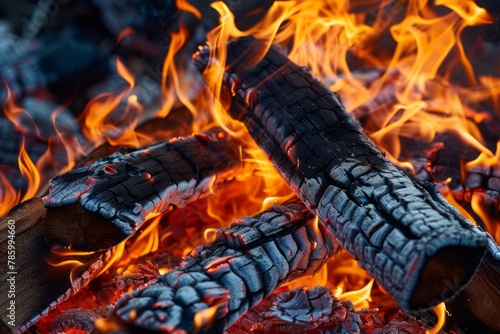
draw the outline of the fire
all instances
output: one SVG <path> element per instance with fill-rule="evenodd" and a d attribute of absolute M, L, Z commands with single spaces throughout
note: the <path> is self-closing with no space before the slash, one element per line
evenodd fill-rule
<path fill-rule="evenodd" d="M 70 276 L 69 278 L 73 288 L 74 286 L 76 271 L 80 268 L 85 267 L 85 260 L 83 263 L 81 258 L 93 254 L 89 252 L 77 252 L 67 249 L 56 247 L 52 248 L 48 258 L 46 260 L 52 267 L 58 267 L 71 266 Z"/>
<path fill-rule="evenodd" d="M 119 245 L 120 250 L 117 254 L 118 263 L 116 263 L 117 273 L 121 274 L 128 271 L 128 265 L 132 260 L 148 254 L 156 252 L 158 249 L 160 241 L 159 232 L 160 234 L 159 226 L 162 216 L 157 216 L 150 219 L 146 224 L 147 227 L 143 230 L 131 241 L 125 241 Z"/>
<path fill-rule="evenodd" d="M 354 291 L 350 291 L 342 293 L 339 297 L 339 301 L 349 300 L 353 303 L 356 309 L 368 308 L 371 300 L 371 294 L 370 296 L 371 290 L 375 279 L 371 279 L 367 285 L 361 289 Z"/>
<path fill-rule="evenodd" d="M 196 330 L 198 330 L 210 324 L 214 321 L 217 310 L 219 306 L 215 305 L 197 312 L 194 317 L 194 325 Z"/>
<path fill-rule="evenodd" d="M 20 191 L 16 191 L 3 171 L 5 168 L 0 168 L 0 196 L 0 216 L 6 214 L 11 207 L 22 201 L 26 200 L 35 196 L 40 188 L 41 180 L 40 173 L 25 149 L 25 139 L 23 138 L 20 146 L 18 158 L 18 164 L 20 173 L 27 180 L 27 191 L 21 196 Z M 6 116 L 15 126 L 18 131 L 23 131 L 23 119 L 28 119 L 34 128 L 38 136 L 40 136 L 38 129 L 31 116 L 27 111 L 19 107 L 15 104 L 13 95 L 8 86 L 7 87 L 8 94 L 3 109 Z"/>
<path fill-rule="evenodd" d="M 10 208 L 19 203 L 20 199 L 20 195 L 19 191 L 15 189 L 13 185 L 12 185 L 2 169 L 0 169 L 0 197 L 1 201 L 0 210 L 0 216 L 6 215 Z"/>
<path fill-rule="evenodd" d="M 106 141 L 113 145 L 135 147 L 143 146 L 153 141 L 134 131 L 144 116 L 166 117 L 173 108 L 183 104 L 195 116 L 191 131 L 207 130 L 217 125 L 246 144 L 241 149 L 241 161 L 255 164 L 258 168 L 246 171 L 205 200 L 157 217 L 150 217 L 140 234 L 118 245 L 111 260 L 101 273 L 125 274 L 133 271 L 137 259 L 167 249 L 180 258 L 190 253 L 195 246 L 215 240 L 214 232 L 239 217 L 253 214 L 292 195 L 261 150 L 250 139 L 243 125 L 229 117 L 215 92 L 221 92 L 227 42 L 235 38 L 252 35 L 261 40 L 283 46 L 291 60 L 309 69 L 318 78 L 329 84 L 332 91 L 340 94 L 347 109 L 362 120 L 369 136 L 393 163 L 414 172 L 414 168 L 404 152 L 404 140 L 409 138 L 429 143 L 447 136 L 455 138 L 466 148 L 478 153 L 476 160 L 465 163 L 464 173 L 477 168 L 487 171 L 500 171 L 500 140 L 494 155 L 490 150 L 478 126 L 492 117 L 476 106 L 485 102 L 491 104 L 500 118 L 500 78 L 476 75 L 467 47 L 460 38 L 465 28 L 493 22 L 489 14 L 472 0 L 436 0 L 433 6 L 428 0 L 380 1 L 378 7 L 373 6 L 376 1 L 327 0 L 323 1 L 275 1 L 261 20 L 246 30 L 239 29 L 234 15 L 224 2 L 213 2 L 210 7 L 220 14 L 220 24 L 207 33 L 207 42 L 216 61 L 206 69 L 209 89 L 204 89 L 190 63 L 188 44 L 192 33 L 183 23 L 177 31 L 171 33 L 168 51 L 163 63 L 161 108 L 147 113 L 133 90 L 136 84 L 135 75 L 120 58 L 116 58 L 116 70 L 127 84 L 120 93 L 105 92 L 96 96 L 89 102 L 79 120 L 90 146 L 94 147 Z M 317 274 L 288 283 L 290 288 L 306 285 L 327 285 L 343 300 L 351 300 L 357 308 L 377 306 L 372 295 L 373 280 L 343 251 Z M 23 143 L 19 150 L 19 170 L 29 185 L 23 195 L 10 184 L 5 168 L 0 167 L 0 217 L 20 201 L 36 196 L 49 177 L 43 173 L 53 161 L 51 149 L 35 163 L 30 158 Z M 485 224 L 496 240 L 500 240 L 500 227 L 484 205 L 483 193 L 477 191 L 471 197 L 472 209 Z M 72 168 L 77 158 L 90 151 L 56 128 L 57 138 L 66 148 L 68 160 L 57 172 Z M 7 117 L 18 129 L 22 129 L 21 119 L 32 116 L 15 104 L 10 90 L 3 108 Z M 81 255 L 67 250 L 56 254 L 62 259 L 53 266 L 74 266 L 72 272 L 84 264 L 76 258 Z M 195 315 L 196 328 L 202 328 L 211 322 L 218 309 L 216 305 Z M 204 14 L 187 1 L 177 0 L 176 6 L 200 20 Z M 454 199 L 451 191 L 443 186 L 442 193 L 465 216 L 474 221 L 473 217 Z M 440 321 L 429 333 L 437 333 L 444 324 L 445 314 L 444 304 L 434 307 Z M 118 43 L 134 32 L 129 27 L 120 34 Z M 169 264 L 159 268 L 162 273 L 170 269 Z M 455 78 L 455 73 L 465 73 L 464 78 Z M 59 110 L 53 113 L 53 123 L 58 114 Z"/>
<path fill-rule="evenodd" d="M 492 235 L 494 239 L 498 242 L 500 239 L 499 217 L 494 214 L 491 209 L 489 209 L 487 204 L 488 200 L 486 195 L 483 189 L 472 189 L 471 205 L 473 210 L 481 219 L 484 223 L 487 231 Z M 486 175 L 492 175 L 496 177 L 500 176 L 500 139 L 497 143 L 496 151 L 495 155 L 487 151 L 480 154 L 476 159 L 465 164 L 465 170 L 468 172 L 482 172 Z"/>
<path fill-rule="evenodd" d="M 139 142 L 134 130 L 143 112 L 143 107 L 137 100 L 137 95 L 130 95 L 135 85 L 135 78 L 131 71 L 127 68 L 119 58 L 116 58 L 116 68 L 118 73 L 126 82 L 129 86 L 123 89 L 120 93 L 116 94 L 110 93 L 101 93 L 94 98 L 87 104 L 86 108 L 81 117 L 84 126 L 83 132 L 87 139 L 96 146 L 107 140 L 111 145 L 121 145 L 135 147 L 139 147 Z M 127 100 L 126 104 L 121 110 L 122 101 Z"/>
<path fill-rule="evenodd" d="M 444 303 L 441 303 L 433 307 L 433 311 L 434 311 L 438 319 L 436 325 L 431 330 L 427 330 L 425 334 L 438 334 L 443 327 L 445 323 L 446 317 L 446 307 Z"/>
<path fill-rule="evenodd" d="M 21 173 L 28 182 L 28 189 L 24 196 L 23 195 L 22 201 L 29 199 L 35 196 L 40 186 L 40 175 L 35 165 L 25 150 L 24 140 L 21 145 L 18 161 L 19 168 Z"/>

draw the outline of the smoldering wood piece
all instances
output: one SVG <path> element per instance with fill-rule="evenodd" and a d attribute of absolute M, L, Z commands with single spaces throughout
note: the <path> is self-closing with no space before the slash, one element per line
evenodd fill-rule
<path fill-rule="evenodd" d="M 217 240 L 206 246 L 199 246 L 183 261 L 179 267 L 158 278 L 156 282 L 143 289 L 127 294 L 117 302 L 113 318 L 109 321 L 115 327 L 121 327 L 124 332 L 143 332 L 146 328 L 151 331 L 220 333 L 238 319 L 244 313 L 274 291 L 282 283 L 297 277 L 317 272 L 340 247 L 332 235 L 318 224 L 314 216 L 299 202 L 295 200 L 262 212 L 254 216 L 243 218 L 236 221 L 228 228 L 217 231 Z M 250 239 L 246 238 L 257 234 L 261 235 L 260 239 Z"/>
<path fill-rule="evenodd" d="M 455 190 L 454 194 L 458 199 L 470 202 L 474 194 L 477 193 L 481 196 L 483 201 L 489 209 L 491 211 L 496 213 L 497 220 L 500 216 L 499 212 L 500 210 L 500 168 L 497 166 L 490 167 L 486 166 L 476 166 L 467 170 L 467 173 L 462 187 Z"/>
<path fill-rule="evenodd" d="M 401 312 L 398 317 L 394 319 L 389 323 L 382 325 L 382 321 L 377 316 L 377 311 L 366 309 L 356 311 L 350 301 L 339 301 L 328 288 L 318 286 L 314 288 L 299 288 L 289 291 L 276 291 L 246 313 L 225 332 L 229 334 L 264 333 L 313 334 L 320 333 L 371 333 L 380 334 L 393 333 L 426 334 L 428 329 L 424 323 Z"/>
<path fill-rule="evenodd" d="M 330 290 L 323 287 L 316 287 L 315 289 L 299 288 L 289 291 L 277 291 L 252 308 L 247 312 L 227 330 L 227 334 L 259 333 L 270 332 L 275 333 L 286 332 L 290 333 L 299 332 L 303 333 L 318 326 L 320 321 L 322 322 L 329 321 L 329 317 L 334 311 L 339 321 L 344 321 L 348 313 L 338 300 L 333 296 Z"/>
<path fill-rule="evenodd" d="M 240 169 L 240 158 L 237 143 L 220 129 L 209 132 L 197 134 L 192 136 L 175 138 L 146 148 L 117 153 L 85 166 L 56 177 L 50 183 L 51 187 L 48 195 L 43 198 L 46 207 L 57 208 L 80 203 L 83 208 L 90 212 L 96 212 L 104 219 L 110 222 L 120 231 L 124 238 L 131 235 L 145 220 L 150 213 L 162 213 L 171 206 L 181 207 L 198 198 L 206 195 L 219 183 L 234 177 Z"/>
<path fill-rule="evenodd" d="M 396 300 L 401 307 L 408 310 L 428 308 L 453 296 L 453 288 L 445 285 L 451 276 L 457 284 L 465 285 L 474 273 L 485 251 L 487 241 L 486 236 L 449 206 L 445 206 L 439 194 L 432 195 L 415 181 L 390 163 L 365 135 L 358 121 L 348 115 L 336 96 L 319 82 L 306 70 L 296 65 L 272 48 L 262 58 L 263 46 L 248 37 L 229 44 L 228 49 L 227 72 L 224 78 L 226 92 L 222 94 L 231 100 L 223 101 L 233 117 L 244 122 L 253 138 L 273 162 L 277 170 L 306 205 L 335 236 L 346 249 Z M 209 49 L 205 48 L 193 59 L 200 70 L 209 62 Z"/>
<path fill-rule="evenodd" d="M 97 310 L 75 309 L 70 309 L 60 315 L 53 320 L 49 328 L 51 333 L 66 333 L 67 331 L 74 330 L 78 331 L 79 330 L 88 333 L 95 327 L 95 323 L 97 319 L 102 318 L 106 318 L 108 313 L 112 309 L 112 305 L 105 305 Z"/>

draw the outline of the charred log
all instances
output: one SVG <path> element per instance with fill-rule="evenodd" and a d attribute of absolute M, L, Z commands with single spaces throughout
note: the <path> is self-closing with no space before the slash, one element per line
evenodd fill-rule
<path fill-rule="evenodd" d="M 127 295 L 117 303 L 114 315 L 108 326 L 121 326 L 122 330 L 128 332 L 142 332 L 146 329 L 153 331 L 174 332 L 180 331 L 193 332 L 221 332 L 233 323 L 250 308 L 272 293 L 278 286 L 284 282 L 300 276 L 317 272 L 323 265 L 339 248 L 336 239 L 321 226 L 318 226 L 315 218 L 300 202 L 292 201 L 255 215 L 237 220 L 228 228 L 217 230 L 216 242 L 196 248 L 192 254 L 185 259 L 178 268 L 158 278 L 156 282 L 141 290 L 135 291 Z"/>
<path fill-rule="evenodd" d="M 17 285 L 16 300 L 17 305 L 16 322 L 21 329 L 26 329 L 58 304 L 85 286 L 112 254 L 110 248 L 129 236 L 97 213 L 88 211 L 78 203 L 60 207 L 47 207 L 41 199 L 35 198 L 17 206 L 10 211 L 9 215 L 0 219 L 0 230 L 2 234 L 0 241 L 0 252 L 7 257 L 9 220 L 15 222 L 16 259 L 15 264 Z M 218 183 L 228 179 L 238 172 L 240 165 L 240 157 L 235 142 L 223 132 L 216 131 L 205 134 L 175 139 L 156 145 L 149 149 L 137 150 L 130 154 L 118 153 L 111 158 L 105 158 L 89 166 L 79 168 L 75 177 L 74 171 L 57 178 L 54 182 L 68 195 L 72 191 L 59 182 L 72 182 L 73 190 L 78 187 L 79 191 L 88 186 L 87 195 L 94 194 L 95 186 L 100 185 L 99 194 L 107 193 L 116 188 L 120 189 L 118 183 L 105 184 L 107 172 L 121 168 L 122 173 L 111 173 L 110 180 L 114 182 L 136 182 L 141 173 L 150 173 L 151 177 L 128 193 L 125 187 L 121 188 L 126 194 L 125 199 L 117 193 L 118 200 L 125 206 L 135 190 L 145 196 L 139 199 L 144 201 L 146 207 L 159 211 L 165 210 L 171 205 L 181 206 L 207 193 Z M 64 246 L 82 250 L 103 250 L 63 259 L 80 261 L 82 265 L 75 271 L 71 265 L 55 266 L 46 261 L 52 254 L 53 245 Z M 7 267 L 2 267 L 0 289 L 6 296 L 9 288 Z M 5 297 L 2 301 L 2 320 L 6 319 L 5 314 L 9 300 Z M 160 192 L 161 198 L 150 199 L 146 196 L 151 190 Z M 161 206 L 155 207 L 147 201 L 158 201 Z M 163 150 L 165 155 L 159 159 L 155 154 Z M 52 193 L 47 198 L 62 198 Z M 88 184 L 78 184 L 79 180 L 86 180 Z M 100 168 L 101 172 L 88 168 Z M 142 212 L 142 220 L 148 215 Z M 121 156 L 127 162 L 120 162 Z M 144 277 L 143 281 L 147 281 L 150 277 Z M 144 221 L 134 227 L 138 228 Z M 78 201 L 79 197 L 70 200 Z"/>
<path fill-rule="evenodd" d="M 244 122 L 253 138 L 273 162 L 277 170 L 306 205 L 335 236 L 346 249 L 397 301 L 405 309 L 425 309 L 451 297 L 454 291 L 444 283 L 451 277 L 463 287 L 474 273 L 486 249 L 486 236 L 455 211 L 436 191 L 430 192 L 390 163 L 365 135 L 358 122 L 347 114 L 336 96 L 304 70 L 272 48 L 261 61 L 259 55 L 263 46 L 251 39 L 243 39 L 229 45 L 227 63 L 231 64 L 225 77 L 226 88 L 233 93 L 229 109 L 232 116 Z M 194 59 L 201 70 L 209 62 L 206 48 Z"/>
<path fill-rule="evenodd" d="M 224 132 L 218 130 L 210 132 L 197 134 L 193 136 L 176 138 L 146 148 L 113 154 L 109 157 L 101 159 L 87 166 L 75 169 L 65 174 L 55 177 L 51 182 L 49 193 L 43 200 L 52 215 L 71 215 L 76 209 L 78 218 L 70 229 L 74 230 L 70 235 L 72 240 L 67 240 L 68 230 L 62 230 L 58 227 L 52 230 L 53 242 L 81 250 L 92 250 L 101 249 L 116 245 L 120 241 L 133 234 L 143 223 L 149 214 L 163 212 L 172 206 L 181 207 L 196 199 L 207 195 L 219 183 L 230 179 L 236 175 L 241 167 L 237 143 Z M 86 224 L 82 224 L 80 217 L 81 211 L 90 217 Z M 111 231 L 104 234 L 105 228 Z M 81 204 L 83 210 L 78 209 Z"/>

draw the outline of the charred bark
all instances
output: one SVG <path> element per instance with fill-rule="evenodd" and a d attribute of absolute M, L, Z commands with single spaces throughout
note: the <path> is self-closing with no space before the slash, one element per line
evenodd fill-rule
<path fill-rule="evenodd" d="M 329 258 L 340 248 L 333 236 L 317 223 L 314 216 L 299 202 L 295 200 L 255 215 L 237 220 L 228 228 L 217 230 L 216 241 L 206 246 L 197 247 L 191 255 L 184 259 L 179 267 L 162 276 L 154 283 L 142 290 L 135 291 L 127 295 L 117 303 L 112 322 L 114 329 L 118 325 L 126 332 L 144 332 L 144 330 L 168 332 L 213 332 L 220 333 L 234 322 L 251 307 L 257 304 L 284 282 L 300 276 L 317 272 Z"/>
<path fill-rule="evenodd" d="M 390 163 L 365 135 L 358 121 L 348 115 L 336 96 L 302 68 L 292 63 L 272 47 L 265 57 L 261 57 L 263 46 L 251 39 L 243 39 L 229 45 L 227 62 L 229 66 L 225 80 L 226 88 L 234 95 L 228 104 L 231 116 L 244 122 L 253 138 L 273 162 L 277 170 L 306 205 L 335 236 L 346 249 L 397 301 L 403 309 L 425 309 L 451 297 L 458 286 L 450 287 L 446 284 L 450 277 L 461 286 L 465 285 L 474 273 L 485 251 L 487 242 L 485 234 L 477 230 L 442 198 L 437 191 L 428 191 Z M 208 50 L 204 48 L 194 60 L 201 70 L 208 62 Z M 221 96 L 232 96 L 228 93 Z"/>
<path fill-rule="evenodd" d="M 76 210 L 78 217 L 69 229 L 75 229 L 74 233 L 70 233 L 71 240 L 67 240 L 68 230 L 61 230 L 60 226 L 52 230 L 53 242 L 81 250 L 96 250 L 110 247 L 134 233 L 143 223 L 149 214 L 163 212 L 172 206 L 181 207 L 196 199 L 207 195 L 219 183 L 230 179 L 237 175 L 241 167 L 238 144 L 224 132 L 216 130 L 187 137 L 176 138 L 146 148 L 113 154 L 109 157 L 101 159 L 89 165 L 75 169 L 52 180 L 49 194 L 43 198 L 49 214 L 57 216 L 62 215 L 72 216 Z M 80 216 L 83 210 L 84 215 L 92 217 L 82 224 Z"/>

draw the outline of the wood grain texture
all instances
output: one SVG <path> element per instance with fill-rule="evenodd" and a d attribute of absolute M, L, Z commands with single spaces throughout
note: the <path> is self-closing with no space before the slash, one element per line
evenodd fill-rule
<path fill-rule="evenodd" d="M 263 58 L 263 45 L 248 37 L 229 44 L 225 88 L 229 91 L 221 95 L 231 97 L 230 101 L 224 101 L 233 117 L 244 122 L 253 138 L 272 161 L 277 170 L 303 202 L 337 238 L 346 249 L 397 301 L 403 309 L 425 309 L 451 297 L 456 291 L 457 286 L 448 287 L 447 281 L 458 282 L 459 287 L 465 285 L 473 275 L 486 249 L 486 236 L 443 200 L 437 191 L 428 191 L 389 162 L 364 133 L 358 121 L 348 115 L 337 97 L 312 76 L 307 70 L 296 65 L 272 47 Z M 209 62 L 207 49 L 202 49 L 193 61 L 201 71 Z"/>

